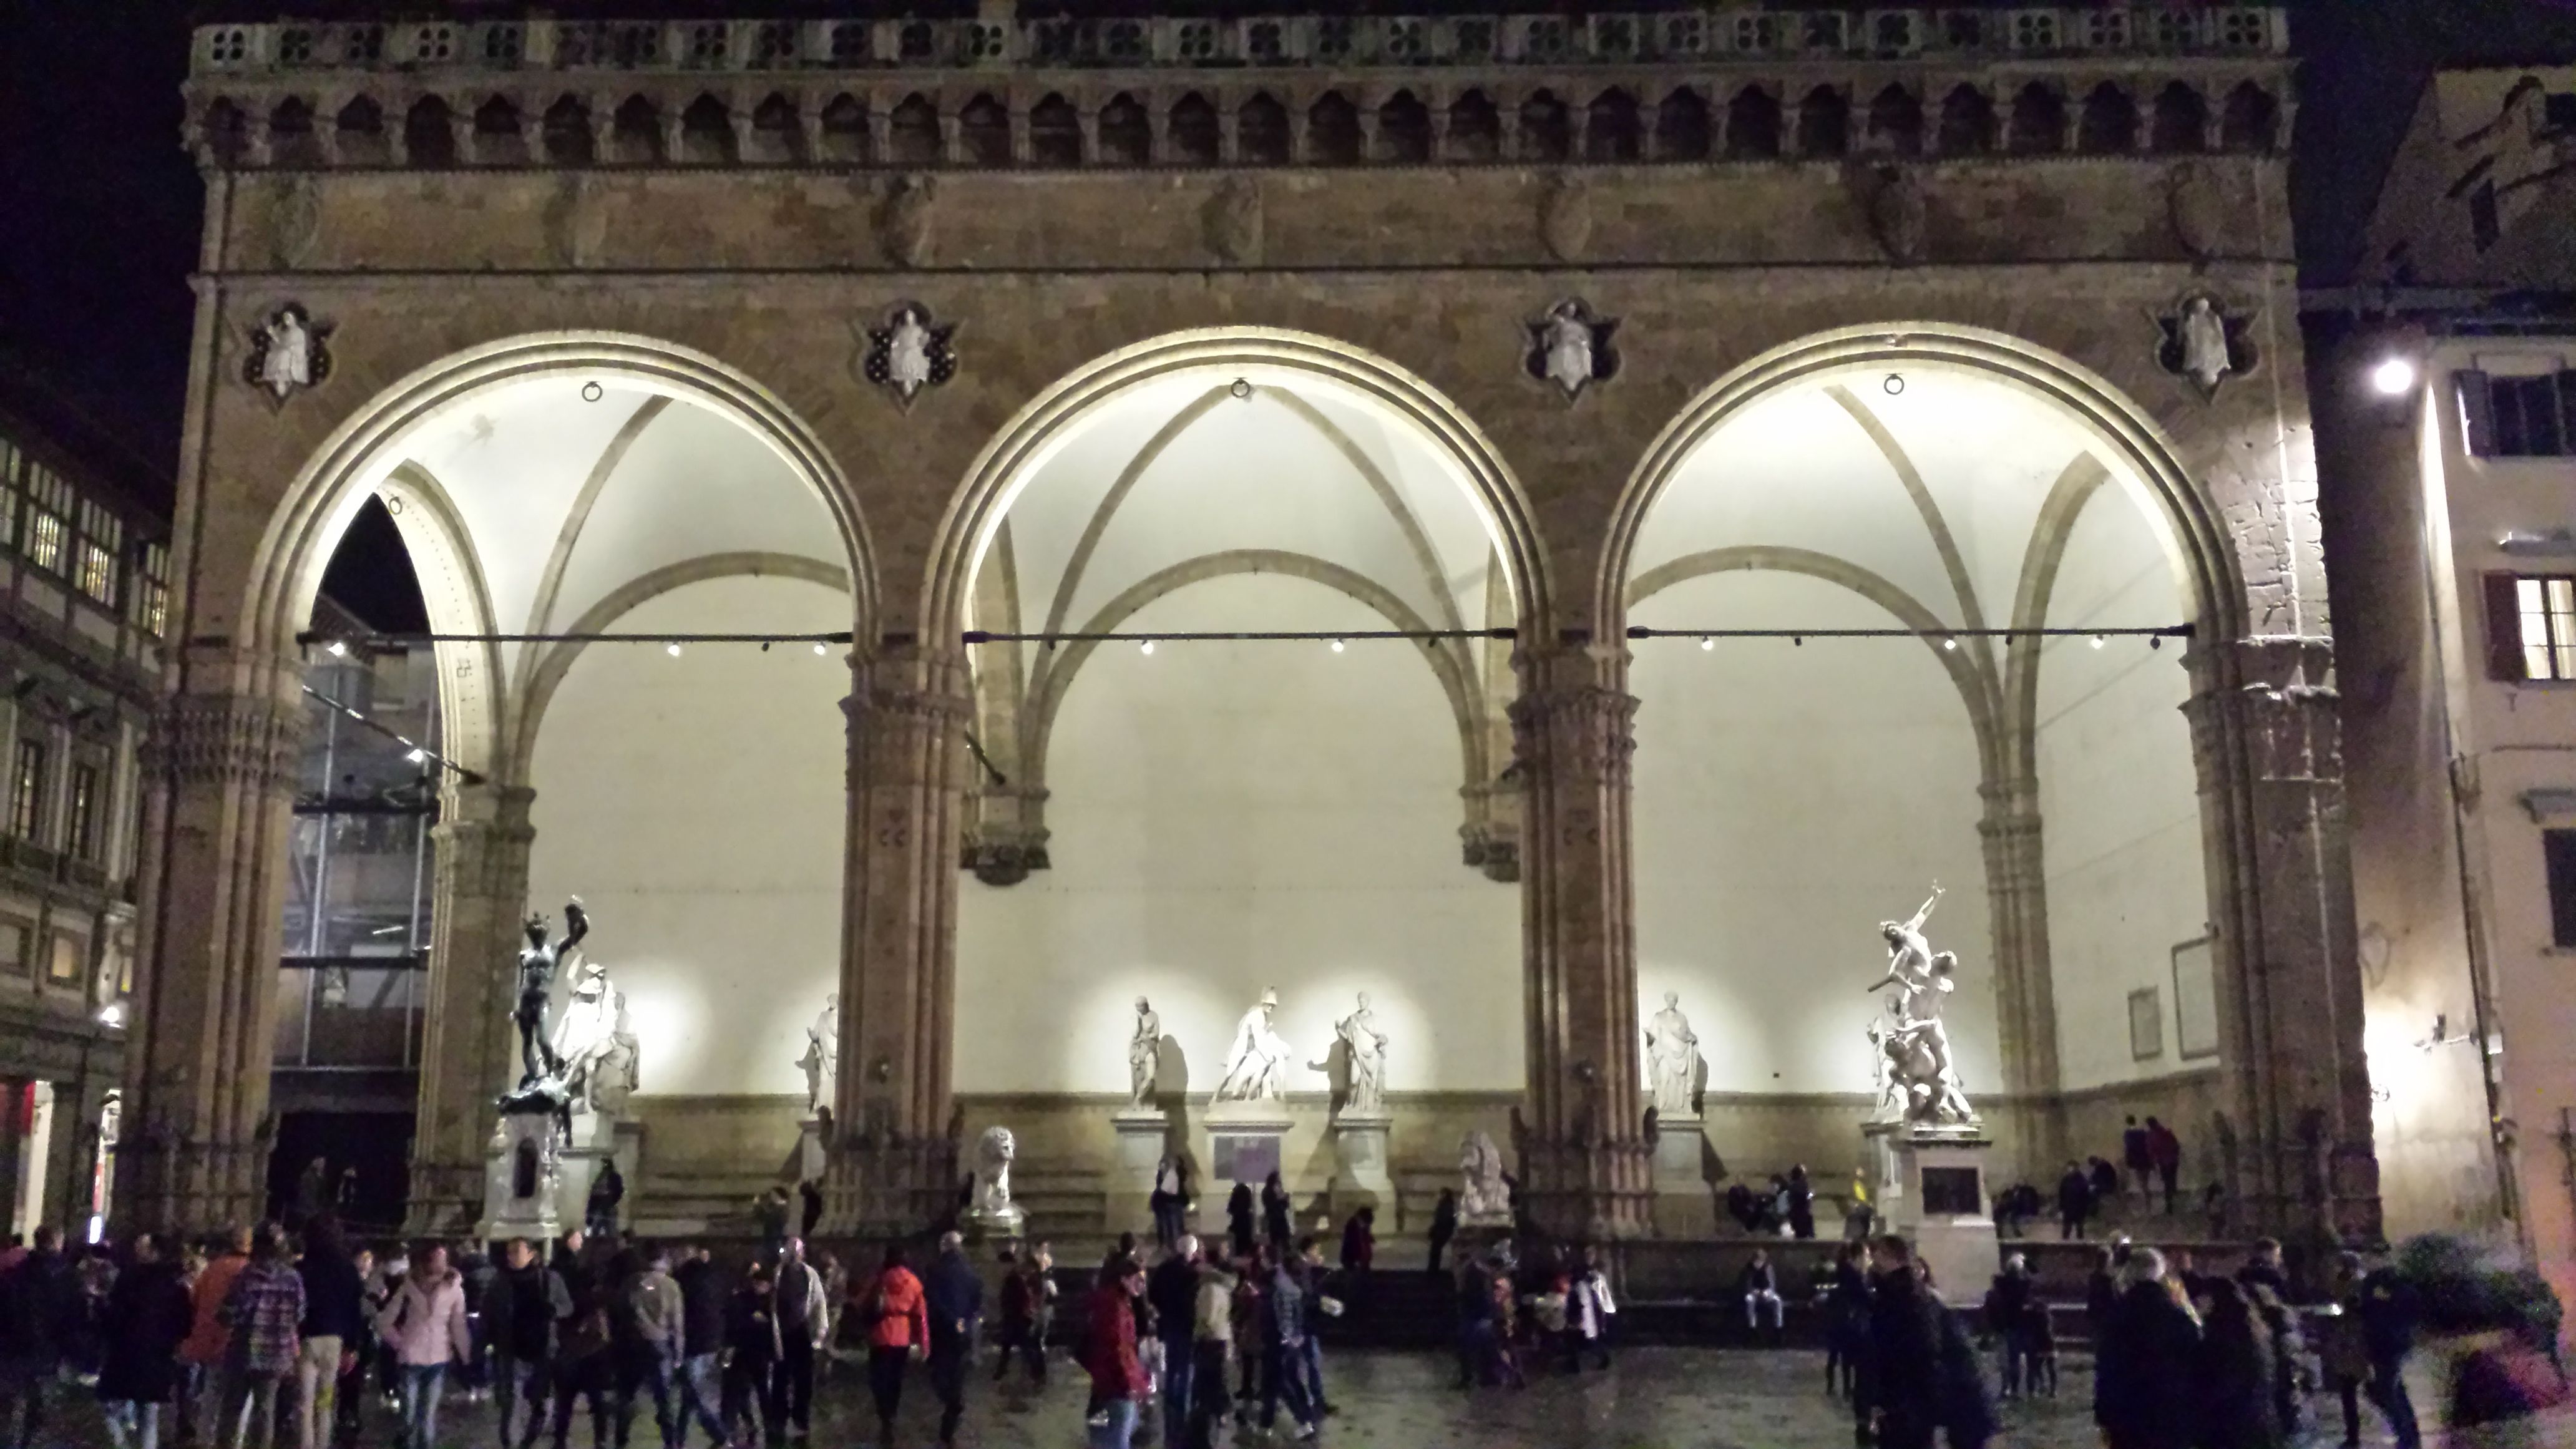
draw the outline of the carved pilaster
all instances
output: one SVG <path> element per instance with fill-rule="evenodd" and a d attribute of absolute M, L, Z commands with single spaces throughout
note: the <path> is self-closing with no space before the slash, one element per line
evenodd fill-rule
<path fill-rule="evenodd" d="M 470 1233 L 483 1208 L 484 1153 L 497 1096 L 512 1080 L 510 1012 L 515 1002 L 515 959 L 526 905 L 533 790 L 486 783 L 454 788 L 432 836 L 437 887 L 409 1198 L 411 1233 L 441 1236 Z"/>
<path fill-rule="evenodd" d="M 144 762 L 148 792 L 137 988 L 125 1062 L 127 1136 L 116 1156 L 118 1216 L 140 1227 L 191 1229 L 250 1219 L 264 1204 L 264 1175 L 273 1126 L 267 1110 L 275 990 L 292 800 L 304 716 L 297 704 L 261 694 L 183 692 L 166 703 Z M 268 673 L 238 661 L 214 660 L 218 672 L 253 678 Z"/>
<path fill-rule="evenodd" d="M 2376 1237 L 2380 1221 L 2342 775 L 2340 728 L 2330 639 L 2269 636 L 2193 651 L 2193 694 L 2187 705 L 2208 828 L 2223 878 L 2212 880 L 2223 1072 L 2240 1138 L 2243 1188 L 2252 1221 L 2275 1233 L 2348 1239 Z"/>
<path fill-rule="evenodd" d="M 1979 829 L 1989 895 L 1989 916 L 1996 961 L 1999 1050 L 2004 1092 L 2015 1097 L 2045 1094 L 2058 1089 L 2058 1054 L 2048 933 L 2043 827 L 2036 777 L 2023 776 L 1982 786 Z"/>
<path fill-rule="evenodd" d="M 848 699 L 851 821 L 844 936 L 842 1056 L 825 1188 L 827 1225 L 839 1232 L 911 1232 L 926 1226 L 953 1191 L 956 1156 L 950 1094 L 958 852 L 964 803 L 955 758 L 973 711 L 968 664 L 958 652 L 908 649 L 857 663 L 853 695 Z"/>
<path fill-rule="evenodd" d="M 1625 653 L 1616 649 L 1569 648 L 1517 657 L 1524 692 L 1510 707 L 1523 792 L 1520 853 L 1523 882 L 1529 1110 L 1518 1134 L 1524 1190 L 1542 1227 L 1558 1235 L 1605 1239 L 1647 1232 L 1651 1187 L 1649 1150 L 1643 1132 L 1635 975 L 1629 805 L 1635 699 L 1624 691 Z"/>

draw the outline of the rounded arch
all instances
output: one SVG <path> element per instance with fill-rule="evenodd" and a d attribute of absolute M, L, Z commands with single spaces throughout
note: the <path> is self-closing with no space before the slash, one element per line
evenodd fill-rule
<path fill-rule="evenodd" d="M 1624 629 L 1631 562 L 1646 519 L 1676 473 L 1698 448 L 1750 403 L 1783 387 L 1820 374 L 1877 365 L 1945 367 L 1992 377 L 2053 403 L 2142 481 L 2170 529 L 2178 575 L 2187 586 L 2193 620 L 2202 630 L 2233 639 L 2243 633 L 2244 600 L 2237 563 L 2205 496 L 2192 482 L 2161 429 L 2114 385 L 2072 360 L 2006 333 L 1952 324 L 1902 323 L 1835 329 L 1786 343 L 1746 362 L 1702 391 L 1660 432 L 1634 470 L 1614 512 L 1596 579 L 1593 616 L 1604 635 Z"/>
<path fill-rule="evenodd" d="M 1478 505 L 1508 578 L 1516 620 L 1523 631 L 1541 628 L 1553 617 L 1544 555 L 1526 497 L 1497 449 L 1468 416 L 1420 377 L 1373 353 L 1320 335 L 1261 327 L 1221 327 L 1169 333 L 1105 355 L 1058 381 L 1025 406 L 977 456 L 943 518 L 934 542 L 917 614 L 925 638 L 954 638 L 963 629 L 975 570 L 1021 485 L 1094 407 L 1135 386 L 1176 373 L 1238 366 L 1327 377 L 1370 398 L 1423 432 L 1458 469 L 1461 481 Z"/>
<path fill-rule="evenodd" d="M 717 359 L 677 344 L 633 334 L 583 331 L 523 334 L 465 349 L 418 369 L 352 412 L 300 469 L 265 531 L 253 562 L 242 632 L 249 641 L 283 656 L 309 612 L 329 556 L 383 452 L 419 428 L 490 390 L 517 381 L 569 374 L 610 379 L 637 390 L 695 403 L 733 421 L 767 446 L 816 493 L 832 517 L 850 566 L 855 630 L 864 638 L 875 616 L 878 596 L 873 554 L 849 481 L 813 431 L 774 394 L 746 374 Z M 446 536 L 434 531 L 405 531 L 406 544 Z"/>

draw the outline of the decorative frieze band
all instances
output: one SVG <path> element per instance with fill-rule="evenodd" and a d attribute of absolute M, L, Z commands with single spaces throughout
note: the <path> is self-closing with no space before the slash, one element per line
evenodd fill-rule
<path fill-rule="evenodd" d="M 1633 719 L 1640 701 L 1623 691 L 1597 686 L 1572 686 L 1525 693 L 1509 705 L 1519 760 L 1562 779 L 1625 786 L 1635 747 Z"/>
<path fill-rule="evenodd" d="M 179 785 L 247 785 L 257 789 L 290 790 L 297 778 L 304 714 L 265 699 L 236 696 L 179 695 L 166 704 L 147 751 L 147 766 L 167 769 Z"/>

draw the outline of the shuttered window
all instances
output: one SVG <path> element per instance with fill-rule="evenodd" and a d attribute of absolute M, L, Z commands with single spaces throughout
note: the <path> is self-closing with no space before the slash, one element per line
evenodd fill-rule
<path fill-rule="evenodd" d="M 2453 375 L 2469 453 L 2478 457 L 2552 457 L 2576 455 L 2576 373 L 2561 372 L 2531 376 L 2506 376 L 2465 369 Z"/>
<path fill-rule="evenodd" d="M 2490 678 L 2519 681 L 2576 680 L 2576 577 L 2522 575 L 2498 573 L 2485 576 Z"/>

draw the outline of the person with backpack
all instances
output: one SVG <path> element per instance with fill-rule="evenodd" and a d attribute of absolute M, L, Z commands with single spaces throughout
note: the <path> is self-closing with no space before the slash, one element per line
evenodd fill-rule
<path fill-rule="evenodd" d="M 192 1306 L 177 1260 L 163 1256 L 159 1240 L 145 1233 L 133 1241 L 130 1263 L 113 1284 L 102 1314 L 103 1358 L 96 1390 L 115 1449 L 156 1449 L 162 1408 L 176 1397 L 182 1378 L 177 1352 L 192 1328 Z"/>
<path fill-rule="evenodd" d="M 905 1252 L 899 1244 L 886 1248 L 881 1267 L 862 1296 L 864 1327 L 867 1334 L 869 1383 L 884 1441 L 890 1445 L 908 1363 L 926 1355 L 929 1323 L 923 1286 L 907 1265 Z"/>
<path fill-rule="evenodd" d="M 773 1403 L 787 1433 L 801 1440 L 809 1434 L 817 1358 L 829 1341 L 831 1300 L 823 1276 L 806 1261 L 802 1239 L 789 1236 L 782 1245 L 772 1292 L 772 1324 L 775 1341 Z"/>
<path fill-rule="evenodd" d="M 440 1401 L 450 1363 L 468 1361 L 472 1351 L 463 1277 L 450 1266 L 446 1246 L 434 1243 L 421 1250 L 418 1263 L 377 1320 L 377 1328 L 399 1362 L 404 1386 L 399 1440 L 408 1449 L 434 1449 Z"/>

